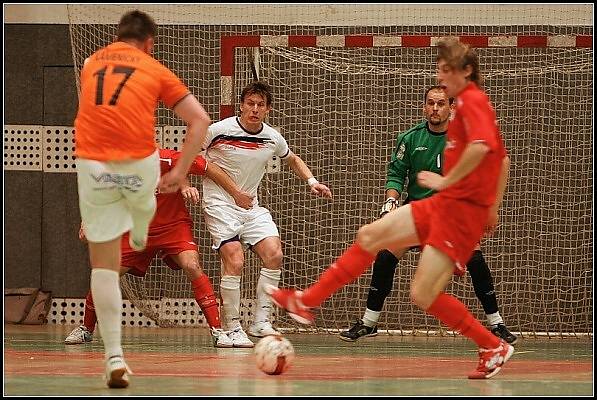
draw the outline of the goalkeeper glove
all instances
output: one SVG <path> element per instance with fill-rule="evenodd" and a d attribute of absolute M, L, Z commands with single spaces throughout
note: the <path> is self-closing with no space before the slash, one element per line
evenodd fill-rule
<path fill-rule="evenodd" d="M 384 216 L 389 212 L 397 208 L 398 206 L 398 202 L 395 198 L 391 197 L 386 200 L 382 206 L 382 207 L 380 214 L 380 218 Z"/>

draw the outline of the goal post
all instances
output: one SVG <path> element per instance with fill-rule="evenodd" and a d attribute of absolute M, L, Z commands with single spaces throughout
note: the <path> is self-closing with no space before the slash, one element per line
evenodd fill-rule
<path fill-rule="evenodd" d="M 592 139 L 593 58 L 592 5 L 376 5 L 156 5 L 141 8 L 154 16 L 160 27 L 155 56 L 176 72 L 202 102 L 214 121 L 237 113 L 240 90 L 257 75 L 273 87 L 274 100 L 268 123 L 279 128 L 291 147 L 334 192 L 333 203 L 314 197 L 287 167 L 270 169 L 260 188 L 260 202 L 270 210 L 280 230 L 284 253 L 282 286 L 302 288 L 314 282 L 325 268 L 351 244 L 358 227 L 376 219 L 383 197 L 386 168 L 398 133 L 421 121 L 424 88 L 435 83 L 435 42 L 442 36 L 456 36 L 478 49 L 485 89 L 493 102 L 512 164 L 497 234 L 481 244 L 492 273 L 502 316 L 512 331 L 533 335 L 592 335 L 593 311 Z M 167 314 L 164 324 L 198 325 L 202 318 L 181 318 L 196 309 L 190 285 L 181 271 L 171 271 L 157 259 L 144 280 L 124 278 L 125 292 L 139 310 L 147 306 L 158 320 Z M 418 255 L 410 253 L 398 265 L 393 290 L 385 304 L 378 328 L 384 332 L 444 334 L 438 322 L 411 305 L 408 292 Z M 89 53 L 112 41 L 118 17 L 131 6 L 100 6 L 68 5 L 76 73 Z M 317 314 L 317 328 L 326 331 L 340 331 L 362 316 L 371 275 L 369 271 L 325 302 Z M 204 268 L 218 291 L 221 264 L 212 249 L 200 208 L 190 205 Z M 243 322 L 250 322 L 260 261 L 248 251 L 242 280 Z M 158 110 L 158 124 L 165 128 L 161 144 L 172 149 L 180 145 L 184 128 L 168 109 Z M 482 322 L 485 318 L 468 275 L 454 281 L 447 290 L 460 297 Z M 284 313 L 277 313 L 276 325 L 288 329 L 299 329 Z"/>
<path fill-rule="evenodd" d="M 219 110 L 221 119 L 234 114 L 234 94 L 232 90 L 235 66 L 235 48 L 267 48 L 276 47 L 299 48 L 309 47 L 318 48 L 367 48 L 378 47 L 429 48 L 434 46 L 441 37 L 418 35 L 388 36 L 362 35 L 323 35 L 319 36 L 311 35 L 252 35 L 244 36 L 237 35 L 233 36 L 221 36 L 220 79 L 221 101 Z M 592 36 L 584 35 L 559 35 L 549 36 L 545 35 L 521 36 L 459 36 L 459 40 L 476 48 L 592 48 Z"/>
<path fill-rule="evenodd" d="M 355 35 L 254 35 L 221 37 L 221 117 L 235 115 L 240 89 L 252 79 L 248 72 L 252 48 L 260 48 L 260 78 L 272 85 L 275 95 L 269 123 L 281 128 L 291 147 L 311 166 L 320 180 L 330 185 L 338 202 L 329 205 L 309 197 L 291 173 L 270 174 L 261 188 L 285 236 L 285 286 L 306 287 L 353 241 L 358 227 L 375 219 L 384 195 L 385 170 L 398 133 L 422 120 L 423 90 L 435 82 L 435 46 L 440 37 L 418 35 L 396 36 Z M 483 241 L 482 248 L 494 278 L 501 313 L 512 329 L 521 332 L 591 332 L 591 297 L 585 297 L 590 287 L 591 243 L 591 174 L 590 161 L 592 133 L 590 102 L 592 95 L 592 36 L 515 35 L 485 36 L 460 36 L 460 40 L 478 49 L 487 92 L 493 102 L 511 160 L 511 175 L 501 213 L 501 225 L 496 236 Z M 409 254 L 398 265 L 393 293 L 386 301 L 379 325 L 399 332 L 441 332 L 441 326 L 409 302 L 409 283 L 414 271 L 417 255 Z M 362 317 L 371 275 L 371 270 L 323 303 L 316 325 L 331 330 L 346 328 L 354 318 Z M 449 288 L 485 321 L 468 276 L 456 280 Z M 574 196 L 566 196 L 561 186 L 575 189 Z M 288 204 L 294 205 L 289 219 Z M 546 189 L 546 178 L 553 186 Z"/>

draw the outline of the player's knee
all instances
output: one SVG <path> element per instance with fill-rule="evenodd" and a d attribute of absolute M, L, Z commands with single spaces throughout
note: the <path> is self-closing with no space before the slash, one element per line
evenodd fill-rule
<path fill-rule="evenodd" d="M 184 263 L 181 267 L 188 273 L 192 276 L 196 278 L 201 276 L 203 273 L 202 265 L 198 259 L 191 259 Z"/>
<path fill-rule="evenodd" d="M 241 257 L 233 257 L 233 258 L 226 260 L 223 264 L 224 275 L 231 275 L 238 276 L 242 275 L 242 271 L 244 263 L 244 259 Z"/>
<path fill-rule="evenodd" d="M 398 259 L 388 250 L 381 250 L 378 254 L 374 263 L 372 276 L 371 287 L 375 288 L 377 293 L 385 299 L 391 293 L 395 271 Z"/>
<path fill-rule="evenodd" d="M 374 251 L 375 249 L 376 243 L 378 239 L 373 230 L 369 224 L 363 226 L 358 230 L 356 238 L 356 242 L 358 242 L 363 249 L 370 251 Z"/>
<path fill-rule="evenodd" d="M 278 269 L 281 265 L 282 264 L 283 254 L 281 249 L 277 249 L 277 250 L 270 252 L 263 257 L 263 263 L 266 268 L 274 269 Z"/>
<path fill-rule="evenodd" d="M 411 302 L 421 309 L 424 310 L 428 309 L 431 305 L 433 301 L 429 295 L 429 291 L 419 285 L 413 284 L 410 289 L 410 296 Z"/>

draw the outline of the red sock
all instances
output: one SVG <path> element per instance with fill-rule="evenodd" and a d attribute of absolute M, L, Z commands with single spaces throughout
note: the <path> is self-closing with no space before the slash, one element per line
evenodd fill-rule
<path fill-rule="evenodd" d="M 347 249 L 326 271 L 324 271 L 317 282 L 305 290 L 302 297 L 303 304 L 310 307 L 317 307 L 326 299 L 339 289 L 360 276 L 371 265 L 376 256 L 362 249 L 360 245 L 355 242 L 352 246 Z"/>
<path fill-rule="evenodd" d="M 209 326 L 215 328 L 221 328 L 220 316 L 215 294 L 208 277 L 204 274 L 203 274 L 191 282 L 195 297 L 195 298 L 205 317 Z"/>
<path fill-rule="evenodd" d="M 500 340 L 486 329 L 468 310 L 465 305 L 456 298 L 450 295 L 441 292 L 440 294 L 426 312 L 434 316 L 449 327 L 474 341 L 479 347 L 489 349 L 495 348 L 499 346 Z"/>
<path fill-rule="evenodd" d="M 83 325 L 86 327 L 89 332 L 93 333 L 94 331 L 97 320 L 97 318 L 93 301 L 91 290 L 90 290 L 87 295 L 85 300 L 84 319 Z"/>

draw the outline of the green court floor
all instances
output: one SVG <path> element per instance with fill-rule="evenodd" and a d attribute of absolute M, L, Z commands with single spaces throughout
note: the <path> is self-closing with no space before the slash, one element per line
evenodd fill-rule
<path fill-rule="evenodd" d="M 490 380 L 474 381 L 466 379 L 467 373 L 476 367 L 477 359 L 475 346 L 465 339 L 450 337 L 421 337 L 381 335 L 346 344 L 333 334 L 285 334 L 295 347 L 297 357 L 288 372 L 278 376 L 268 376 L 257 369 L 252 349 L 217 349 L 212 346 L 208 330 L 200 328 L 123 328 L 123 346 L 127 362 L 134 372 L 128 389 L 107 389 L 101 377 L 103 366 L 103 349 L 97 332 L 92 343 L 81 345 L 65 345 L 62 340 L 74 326 L 45 325 L 41 326 L 5 325 L 4 342 L 4 395 L 60 396 L 130 395 L 259 396 L 550 396 L 590 396 L 594 394 L 592 338 L 521 339 L 516 346 L 516 352 L 500 373 Z"/>

